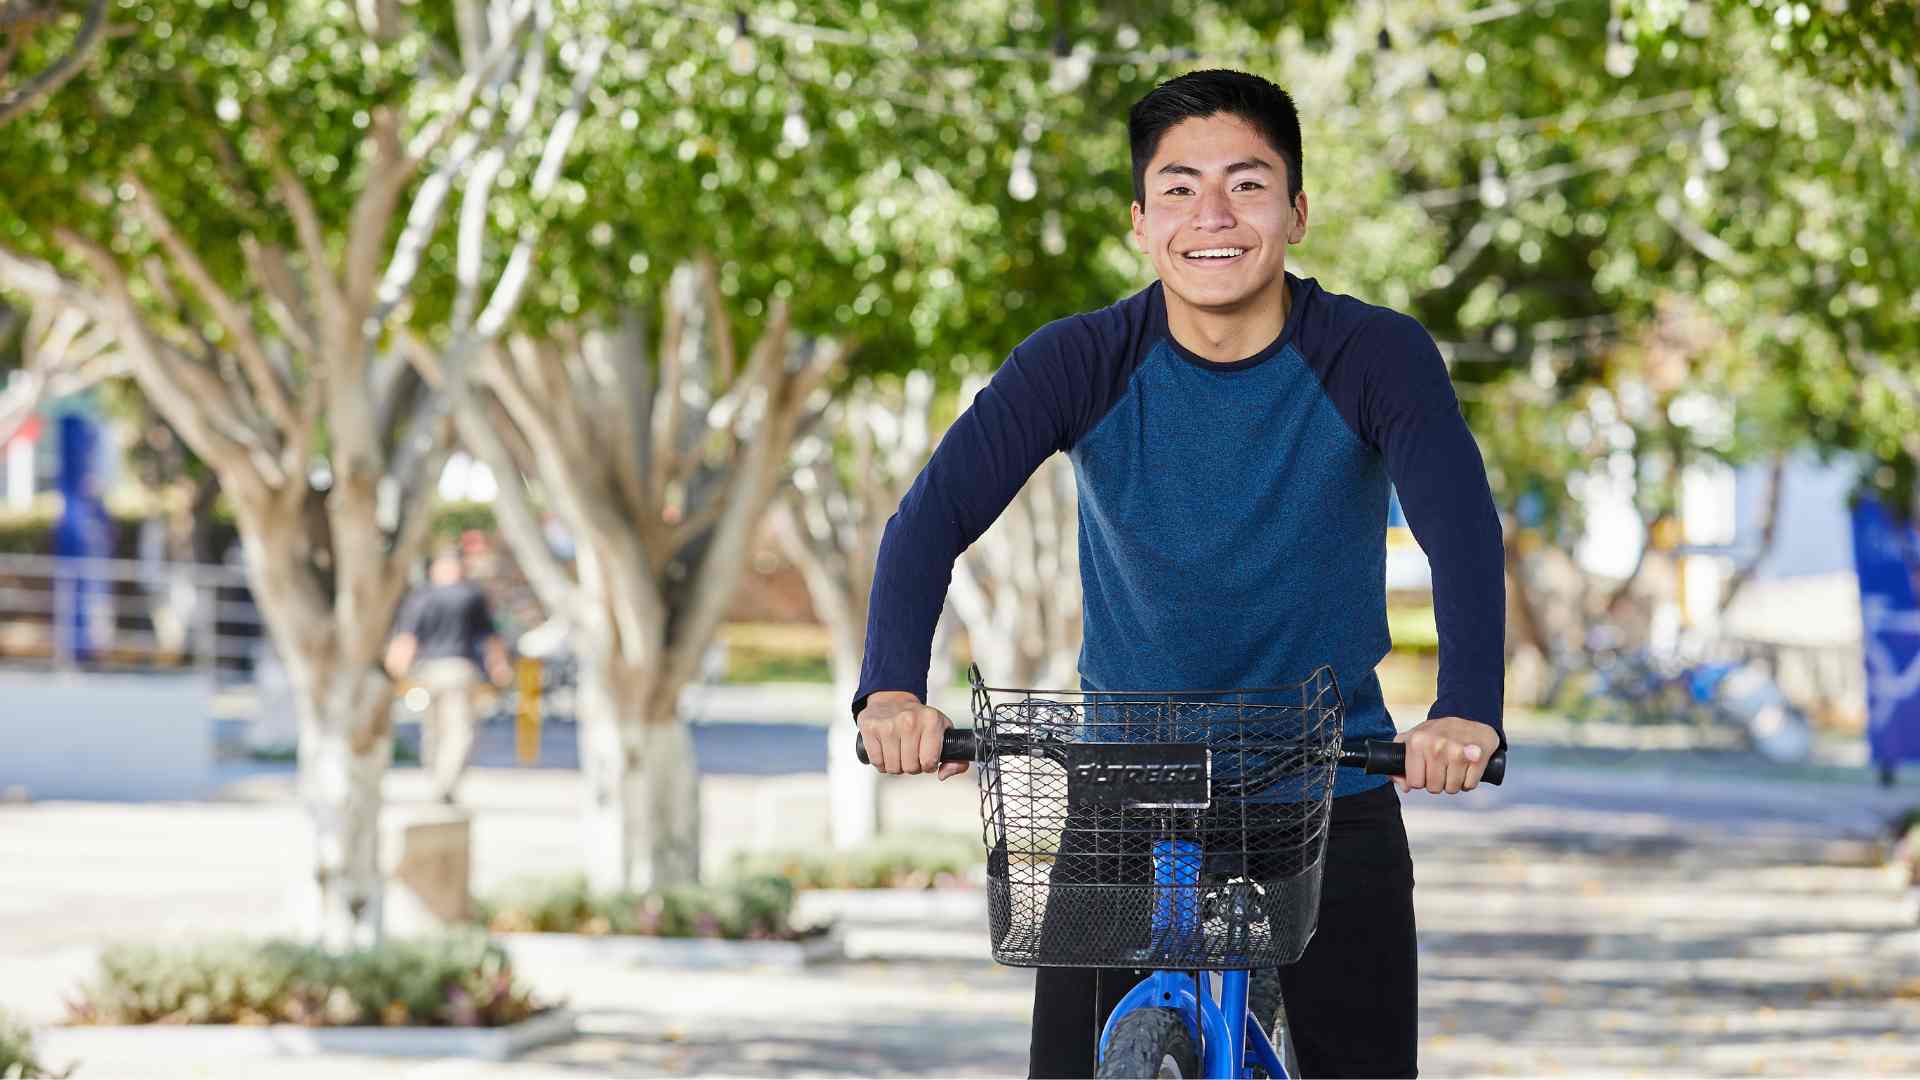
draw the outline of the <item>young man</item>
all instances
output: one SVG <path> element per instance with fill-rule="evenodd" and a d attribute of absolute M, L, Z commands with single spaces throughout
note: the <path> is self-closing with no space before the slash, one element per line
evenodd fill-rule
<path fill-rule="evenodd" d="M 429 710 L 423 723 L 422 760 L 429 773 L 434 799 L 447 804 L 455 803 L 456 789 L 473 750 L 476 734 L 476 698 L 483 664 L 494 685 L 504 687 L 512 675 L 504 643 L 495 629 L 489 603 L 479 587 L 466 579 L 460 552 L 450 548 L 436 552 L 429 566 L 429 584 L 411 594 L 400 611 L 384 662 L 389 675 L 397 681 L 410 676 L 429 692 Z"/>
<path fill-rule="evenodd" d="M 1080 667 L 1084 689 L 1172 690 L 1284 685 L 1332 663 L 1347 703 L 1347 738 L 1394 737 L 1374 668 L 1389 650 L 1384 597 L 1385 522 L 1390 480 L 1431 563 L 1440 646 L 1439 694 L 1426 721 L 1397 737 L 1409 747 L 1402 788 L 1452 794 L 1472 788 L 1501 744 L 1504 602 L 1501 531 L 1481 461 L 1434 343 L 1415 320 L 1285 273 L 1286 250 L 1308 232 L 1299 125 L 1291 98 L 1263 78 L 1232 71 L 1200 71 L 1163 83 L 1132 108 L 1133 240 L 1152 260 L 1160 280 L 1112 307 L 1051 322 L 1022 343 L 953 426 L 891 520 L 879 550 L 860 692 L 853 705 L 869 755 L 885 772 L 958 774 L 965 766 L 937 764 L 945 716 L 924 705 L 930 641 L 956 557 L 992 523 L 1044 457 L 1065 451 L 1078 470 L 1085 635 Z M 1416 980 L 1411 865 L 1397 797 L 1385 779 L 1343 769 L 1336 783 L 1317 936 L 1281 980 L 1303 1073 L 1310 1076 L 1414 1076 L 1416 1068 Z M 1132 980 L 1124 973 L 1045 968 L 1037 971 L 1030 1075 L 1091 1076 L 1095 1033 Z"/>

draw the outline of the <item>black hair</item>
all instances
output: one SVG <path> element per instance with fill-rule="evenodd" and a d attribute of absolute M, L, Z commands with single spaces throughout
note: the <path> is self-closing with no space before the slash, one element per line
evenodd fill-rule
<path fill-rule="evenodd" d="M 1270 81 L 1253 74 L 1220 68 L 1191 72 L 1161 83 L 1132 106 L 1128 119 L 1135 201 L 1145 202 L 1145 173 L 1166 131 L 1184 120 L 1226 114 L 1240 118 L 1255 128 L 1276 150 L 1286 165 L 1289 200 L 1296 199 L 1303 185 L 1301 136 L 1296 107 L 1288 94 Z"/>

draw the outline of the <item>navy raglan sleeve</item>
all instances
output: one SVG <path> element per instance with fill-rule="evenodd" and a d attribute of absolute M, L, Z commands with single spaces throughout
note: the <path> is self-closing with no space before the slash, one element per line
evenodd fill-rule
<path fill-rule="evenodd" d="M 1018 346 L 947 432 L 887 524 L 877 556 L 859 686 L 851 707 L 856 718 L 872 692 L 907 690 L 925 702 L 932 636 L 949 587 L 954 562 L 997 518 L 1036 469 L 1052 453 L 1069 449 L 1097 407 L 1089 363 L 1099 348 L 1078 316 L 1050 324 Z"/>
<path fill-rule="evenodd" d="M 1505 588 L 1502 529 L 1489 487 L 1483 460 L 1463 417 L 1443 361 L 1431 337 L 1414 318 L 1395 312 L 1383 312 L 1358 329 L 1349 349 L 1362 364 L 1359 410 L 1364 437 L 1381 452 L 1411 529 L 1430 562 L 1439 642 L 1438 696 L 1428 716 L 1459 716 L 1491 725 L 1506 739 L 1503 725 Z"/>

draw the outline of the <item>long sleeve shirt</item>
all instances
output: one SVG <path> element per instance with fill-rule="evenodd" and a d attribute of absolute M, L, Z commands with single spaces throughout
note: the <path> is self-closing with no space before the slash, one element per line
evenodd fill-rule
<path fill-rule="evenodd" d="M 987 529 L 1049 454 L 1068 453 L 1077 474 L 1084 631 L 1079 667 L 1084 690 L 1174 691 L 1286 685 L 1331 665 L 1346 705 L 1347 739 L 1394 735 L 1374 668 L 1391 648 L 1385 612 L 1385 535 L 1390 482 L 1431 565 L 1439 646 L 1438 695 L 1429 715 L 1463 716 L 1502 730 L 1505 596 L 1501 529 L 1481 460 L 1434 342 L 1415 319 L 1288 275 L 1292 305 L 1280 336 L 1257 354 L 1233 363 L 1208 362 L 1172 338 L 1160 282 L 1106 308 L 1049 322 L 1019 345 L 946 434 L 887 525 L 877 559 L 855 715 L 875 690 L 903 690 L 925 699 L 931 640 L 957 557 Z M 1356 793 L 1387 781 L 1342 768 L 1335 794 Z"/>

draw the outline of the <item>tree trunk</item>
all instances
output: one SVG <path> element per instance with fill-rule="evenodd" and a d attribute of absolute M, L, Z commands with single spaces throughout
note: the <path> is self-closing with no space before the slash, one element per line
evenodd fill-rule
<path fill-rule="evenodd" d="M 624 663 L 603 649 L 598 656 L 583 651 L 579 673 L 577 714 L 585 798 L 584 815 L 587 875 L 596 891 L 638 891 L 699 880 L 699 824 L 698 777 L 690 729 L 676 717 L 677 688 L 656 687 L 656 671 Z"/>
<path fill-rule="evenodd" d="M 1720 599 L 1718 607 L 1720 615 L 1724 616 L 1730 611 L 1734 601 L 1754 576 L 1759 566 L 1771 552 L 1775 541 L 1783 498 L 1785 474 L 1788 458 L 1785 452 L 1775 453 L 1770 465 L 1768 493 L 1761 521 L 1761 535 L 1754 555 L 1735 570 Z"/>
<path fill-rule="evenodd" d="M 1520 549 L 1523 532 L 1517 528 L 1510 530 L 1504 543 L 1504 559 L 1509 585 L 1509 593 L 1514 599 L 1515 612 L 1519 617 L 1515 622 L 1523 643 L 1531 646 L 1547 661 L 1551 662 L 1556 653 L 1549 641 L 1548 632 L 1543 622 L 1534 595 L 1531 576 L 1525 564 L 1527 556 Z"/>
<path fill-rule="evenodd" d="M 393 756 L 390 719 L 391 685 L 372 665 L 341 665 L 319 655 L 288 657 L 299 721 L 299 795 L 314 826 L 312 872 L 303 906 L 315 938 L 324 947 L 337 951 L 378 945 L 382 931 L 382 879 L 378 842 L 383 783 Z"/>
<path fill-rule="evenodd" d="M 837 848 L 853 848 L 869 843 L 877 836 L 881 826 L 878 804 L 878 769 L 859 762 L 854 749 L 858 729 L 848 707 L 857 691 L 862 646 L 847 640 L 847 634 L 837 634 L 831 666 L 834 676 L 834 709 L 827 729 L 827 761 L 831 843 Z M 858 634 L 864 634 L 864 628 L 844 628 Z"/>

